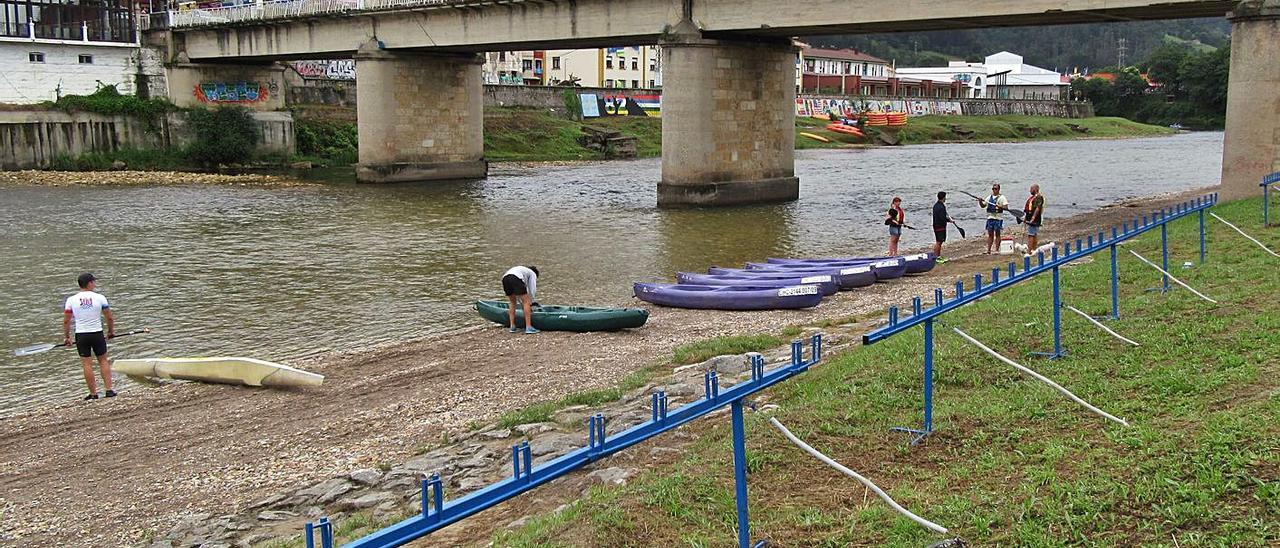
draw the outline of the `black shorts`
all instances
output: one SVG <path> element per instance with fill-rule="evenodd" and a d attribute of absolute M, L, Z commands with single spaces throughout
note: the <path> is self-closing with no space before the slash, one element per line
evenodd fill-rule
<path fill-rule="evenodd" d="M 512 274 L 507 274 L 502 279 L 502 284 L 505 295 L 510 296 L 516 296 L 525 295 L 528 293 L 527 286 L 519 276 Z"/>
<path fill-rule="evenodd" d="M 947 233 L 945 227 L 941 230 L 937 229 L 934 230 L 935 238 L 936 242 L 940 243 L 944 243 L 947 239 Z"/>
<path fill-rule="evenodd" d="M 75 346 L 80 357 L 86 358 L 91 357 L 91 351 L 93 356 L 105 356 L 107 353 L 107 339 L 102 331 L 87 333 L 75 333 Z"/>

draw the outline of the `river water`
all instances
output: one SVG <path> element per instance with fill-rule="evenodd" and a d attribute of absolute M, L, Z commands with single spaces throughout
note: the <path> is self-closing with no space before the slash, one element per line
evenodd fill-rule
<path fill-rule="evenodd" d="M 118 332 L 149 326 L 155 333 L 114 340 L 113 357 L 233 355 L 285 361 L 332 350 L 365 347 L 481 323 L 469 306 L 477 298 L 501 298 L 499 276 L 510 264 L 534 264 L 540 268 L 540 303 L 629 304 L 632 281 L 670 279 L 677 270 L 701 271 L 710 265 L 732 265 L 769 256 L 867 255 L 881 253 L 885 239 L 882 213 L 893 195 L 902 195 L 909 223 L 925 227 L 936 190 L 986 192 L 991 182 L 1002 181 L 1012 204 L 1023 202 L 1028 182 L 1039 182 L 1047 196 L 1047 219 L 1090 211 L 1115 201 L 1216 184 L 1221 170 L 1222 133 L 1196 133 L 1156 139 L 922 146 L 798 152 L 796 166 L 801 182 L 801 199 L 791 204 L 708 210 L 659 210 L 653 204 L 661 167 L 657 159 L 550 167 L 494 166 L 490 179 L 472 183 L 377 186 L 352 185 L 350 171 L 315 172 L 319 185 L 277 188 L 210 186 L 0 188 L 0 258 L 0 416 L 40 401 L 75 398 L 85 391 L 75 353 L 62 349 L 20 358 L 9 350 L 38 342 L 60 342 L 62 300 L 75 291 L 76 274 L 93 270 L 118 319 Z M 970 232 L 980 232 L 982 212 L 955 191 L 950 211 Z M 932 243 L 929 230 L 906 232 L 903 245 L 920 248 Z"/>

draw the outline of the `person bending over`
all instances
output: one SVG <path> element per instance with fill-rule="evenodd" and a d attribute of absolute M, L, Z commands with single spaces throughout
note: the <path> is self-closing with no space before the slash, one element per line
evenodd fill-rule
<path fill-rule="evenodd" d="M 535 298 L 538 273 L 536 266 L 514 266 L 505 272 L 502 278 L 502 285 L 509 302 L 508 312 L 509 322 L 509 331 L 513 333 L 518 332 L 515 319 L 516 309 L 522 305 L 526 325 L 525 333 L 532 334 L 540 331 L 532 326 L 532 307 Z"/>

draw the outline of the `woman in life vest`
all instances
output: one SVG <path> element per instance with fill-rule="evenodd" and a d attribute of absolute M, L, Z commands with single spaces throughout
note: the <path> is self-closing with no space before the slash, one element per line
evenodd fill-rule
<path fill-rule="evenodd" d="M 898 246 L 902 229 L 905 225 L 905 213 L 901 207 L 901 197 L 894 197 L 886 215 L 885 224 L 889 226 L 889 235 L 888 256 L 898 256 Z"/>

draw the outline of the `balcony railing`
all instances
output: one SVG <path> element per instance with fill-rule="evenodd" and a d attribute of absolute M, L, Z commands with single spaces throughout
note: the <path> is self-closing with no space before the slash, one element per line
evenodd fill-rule
<path fill-rule="evenodd" d="M 0 37 L 91 42 L 137 43 L 137 31 L 134 11 L 125 7 L 58 4 L 46 4 L 22 1 L 0 0 Z"/>
<path fill-rule="evenodd" d="M 193 27 L 265 20 L 297 18 L 301 17 L 354 12 L 470 3 L 462 0 L 277 0 L 258 2 L 226 2 L 217 7 L 182 9 L 169 11 L 167 25 L 172 28 Z M 153 20 L 152 27 L 158 26 Z"/>

